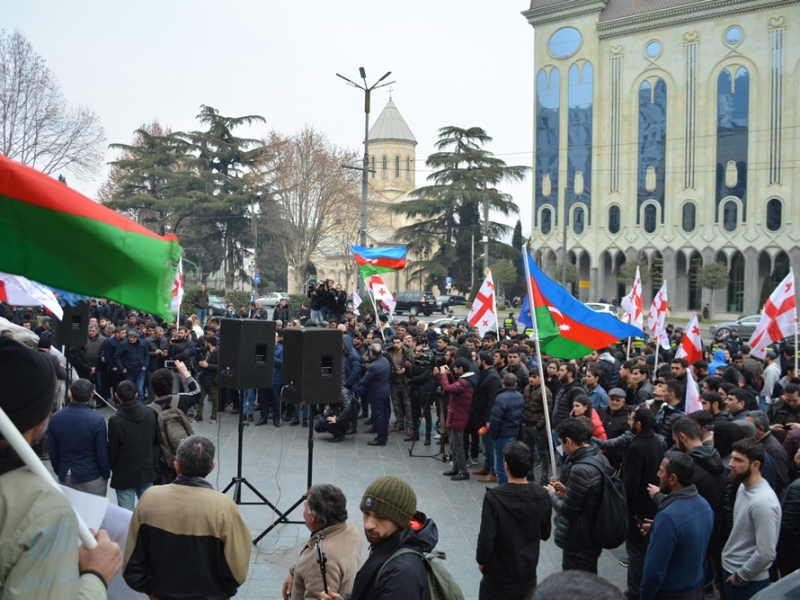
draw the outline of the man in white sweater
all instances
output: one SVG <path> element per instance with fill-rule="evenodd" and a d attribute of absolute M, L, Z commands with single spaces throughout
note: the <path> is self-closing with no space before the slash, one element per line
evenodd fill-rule
<path fill-rule="evenodd" d="M 764 447 L 752 438 L 747 438 L 734 443 L 730 464 L 729 481 L 740 484 L 734 506 L 732 532 L 722 551 L 723 575 L 725 579 L 725 590 L 729 600 L 746 600 L 769 585 L 769 568 L 775 558 L 781 519 L 781 507 L 776 495 L 759 471 L 765 460 Z"/>

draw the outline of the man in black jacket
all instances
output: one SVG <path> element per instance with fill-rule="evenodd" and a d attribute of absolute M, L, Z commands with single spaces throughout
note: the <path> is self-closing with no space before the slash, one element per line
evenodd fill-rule
<path fill-rule="evenodd" d="M 508 477 L 508 483 L 487 490 L 484 497 L 480 531 L 477 544 L 476 559 L 483 578 L 481 582 L 479 596 L 480 600 L 520 600 L 527 598 L 537 583 L 536 571 L 538 565 L 540 541 L 549 539 L 551 531 L 551 505 L 546 492 L 542 487 L 526 480 L 532 463 L 532 452 L 523 442 L 512 442 L 503 449 L 504 467 Z"/>
<path fill-rule="evenodd" d="M 108 423 L 108 444 L 109 460 L 112 473 L 110 485 L 116 491 L 118 506 L 134 511 L 135 500 L 151 487 L 156 479 L 156 473 L 154 467 L 154 450 L 157 432 L 157 414 L 140 403 L 135 385 L 129 381 L 123 381 L 117 388 L 115 396 L 120 405 L 117 413 L 111 416 Z"/>
<path fill-rule="evenodd" d="M 597 562 L 602 550 L 593 538 L 592 532 L 596 524 L 602 495 L 603 478 L 600 467 L 610 476 L 614 472 L 596 445 L 589 445 L 589 432 L 581 420 L 573 417 L 567 417 L 557 428 L 559 442 L 568 460 L 562 470 L 560 479 L 545 487 L 550 495 L 552 507 L 555 512 L 555 543 L 562 551 L 562 570 L 582 570 L 597 574 Z"/>
<path fill-rule="evenodd" d="M 652 383 L 649 382 L 650 374 L 648 368 L 643 365 L 635 365 L 631 370 L 631 375 L 632 385 L 636 387 L 633 396 L 633 404 L 639 405 L 653 399 L 653 395 L 654 389 Z"/>
<path fill-rule="evenodd" d="M 217 345 L 217 338 L 213 336 L 204 336 L 205 346 L 205 352 L 203 352 L 203 359 L 197 363 L 201 370 L 199 375 L 200 391 L 200 396 L 196 408 L 196 415 L 192 422 L 204 420 L 202 416 L 206 394 L 211 402 L 211 414 L 209 422 L 213 424 L 215 423 L 219 406 L 218 360 L 219 354 Z M 252 416 L 248 419 L 252 422 Z"/>
<path fill-rule="evenodd" d="M 656 433 L 662 436 L 666 443 L 669 450 L 673 444 L 672 435 L 672 427 L 675 422 L 685 416 L 684 410 L 685 406 L 684 396 L 685 390 L 684 386 L 676 379 L 667 379 L 665 383 L 664 402 L 656 415 L 655 426 Z"/>
<path fill-rule="evenodd" d="M 653 431 L 654 418 L 651 410 L 645 406 L 641 406 L 629 414 L 630 429 L 635 436 L 628 449 L 624 459 L 623 478 L 626 494 L 628 517 L 628 529 L 625 543 L 628 556 L 627 590 L 625 594 L 627 598 L 638 598 L 647 546 L 647 538 L 642 536 L 637 525 L 636 517 L 642 520 L 655 518 L 656 506 L 648 494 L 647 484 L 658 484 L 659 478 L 657 474 L 664 455 L 661 443 Z"/>
<path fill-rule="evenodd" d="M 622 435 L 629 430 L 628 415 L 627 407 L 625 403 L 626 399 L 626 392 L 620 388 L 614 387 L 609 392 L 609 405 L 597 410 L 598 414 L 602 423 L 608 439 L 616 438 Z M 620 449 L 610 449 L 605 451 L 605 455 L 611 465 L 615 470 L 619 470 L 622 464 L 624 455 L 624 450 Z"/>
<path fill-rule="evenodd" d="M 554 429 L 562 421 L 568 418 L 573 406 L 574 399 L 579 395 L 585 395 L 586 391 L 581 384 L 578 375 L 576 367 L 571 363 L 565 363 L 560 365 L 558 373 L 560 386 L 553 402 L 551 422 Z"/>
<path fill-rule="evenodd" d="M 273 311 L 272 318 L 273 321 L 281 321 L 284 327 L 287 327 L 291 322 L 291 312 L 286 298 L 282 297 L 279 302 L 275 307 Z"/>
<path fill-rule="evenodd" d="M 493 365 L 493 354 L 489 351 L 481 351 L 478 356 L 479 362 L 479 372 L 478 383 L 473 396 L 471 415 L 475 414 L 478 418 L 479 428 L 487 425 L 495 399 L 501 388 L 501 379 L 500 375 Z M 493 439 L 488 435 L 482 435 L 482 441 L 484 452 L 484 462 L 482 467 L 471 472 L 479 476 L 478 482 L 493 483 L 497 481 L 494 464 Z"/>
<path fill-rule="evenodd" d="M 438 542 L 438 529 L 434 521 L 417 510 L 417 499 L 414 490 L 402 479 L 396 476 L 383 476 L 372 482 L 365 491 L 360 504 L 366 537 L 370 544 L 369 557 L 356 575 L 350 600 L 405 599 L 430 599 L 426 567 L 417 553 L 430 553 Z M 327 593 L 321 593 L 322 600 L 342 600 L 342 596 L 328 589 Z M 396 551 L 407 548 L 413 552 L 396 555 Z"/>

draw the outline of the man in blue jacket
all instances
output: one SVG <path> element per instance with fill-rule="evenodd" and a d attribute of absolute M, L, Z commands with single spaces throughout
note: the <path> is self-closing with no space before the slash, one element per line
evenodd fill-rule
<path fill-rule="evenodd" d="M 646 520 L 642 531 L 650 530 L 650 539 L 645 558 L 644 569 L 639 594 L 640 600 L 650 600 L 666 597 L 678 600 L 701 597 L 704 577 L 703 563 L 713 528 L 714 516 L 710 506 L 698 493 L 693 481 L 695 468 L 693 460 L 686 453 L 671 451 L 665 455 L 658 472 L 660 487 L 649 484 L 648 488 L 652 496 L 659 492 L 668 495 L 660 504 L 654 521 Z"/>
<path fill-rule="evenodd" d="M 88 404 L 93 395 L 93 387 L 90 381 L 83 379 L 77 379 L 70 388 L 70 403 L 52 416 L 47 429 L 48 449 L 52 466 L 62 484 L 81 491 L 105 497 L 107 493 L 107 484 L 110 473 L 106 423 L 104 418 L 92 410 Z"/>
<path fill-rule="evenodd" d="M 502 379 L 502 388 L 496 397 L 490 414 L 488 435 L 492 436 L 495 462 L 495 470 L 498 486 L 508 482 L 508 477 L 503 464 L 503 450 L 505 446 L 517 439 L 524 414 L 524 398 L 517 390 L 517 377 L 512 373 L 506 373 Z"/>
<path fill-rule="evenodd" d="M 352 393 L 355 410 L 350 425 L 347 429 L 346 434 L 355 434 L 359 409 L 358 391 L 361 374 L 361 360 L 360 356 L 353 346 L 353 340 L 352 336 L 345 334 L 343 337 L 343 348 L 342 379 L 343 385 Z"/>
<path fill-rule="evenodd" d="M 368 442 L 368 445 L 377 446 L 385 446 L 388 440 L 388 409 L 390 405 L 390 381 L 392 370 L 390 362 L 383 354 L 382 343 L 376 342 L 371 345 L 369 351 L 370 363 L 359 383 L 362 393 L 362 398 L 365 394 L 371 407 L 376 438 Z"/>
<path fill-rule="evenodd" d="M 121 368 L 122 379 L 133 382 L 137 389 L 139 400 L 142 403 L 145 397 L 144 389 L 146 370 L 149 363 L 149 347 L 140 341 L 140 332 L 136 328 L 131 328 L 127 333 L 127 339 L 119 345 L 115 353 L 115 357 L 118 368 Z"/>

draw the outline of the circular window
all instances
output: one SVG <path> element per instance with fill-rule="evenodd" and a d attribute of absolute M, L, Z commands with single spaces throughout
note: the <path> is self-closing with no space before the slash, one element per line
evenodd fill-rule
<path fill-rule="evenodd" d="M 660 42 L 654 40 L 647 43 L 645 47 L 645 54 L 650 58 L 655 58 L 659 56 L 662 50 L 662 47 Z"/>
<path fill-rule="evenodd" d="M 743 33 L 740 27 L 736 26 L 731 26 L 725 33 L 725 42 L 730 45 L 735 45 L 739 43 L 743 37 Z"/>
<path fill-rule="evenodd" d="M 580 48 L 582 41 L 582 35 L 578 30 L 572 27 L 566 27 L 558 30 L 550 38 L 548 46 L 549 51 L 554 58 L 566 58 L 573 55 Z"/>

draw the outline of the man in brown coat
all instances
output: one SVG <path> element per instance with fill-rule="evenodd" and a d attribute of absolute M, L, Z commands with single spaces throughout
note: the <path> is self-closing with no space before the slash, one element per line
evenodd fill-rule
<path fill-rule="evenodd" d="M 320 566 L 317 561 L 316 545 L 319 537 L 321 549 L 326 558 L 326 579 L 328 587 L 342 596 L 352 591 L 354 580 L 361 563 L 361 537 L 356 527 L 347 520 L 346 498 L 339 488 L 330 484 L 318 484 L 309 488 L 305 502 L 303 514 L 306 525 L 311 532 L 310 538 L 301 551 L 298 561 L 290 568 L 290 572 L 282 585 L 282 596 L 284 600 L 317 600 L 324 589 Z"/>
<path fill-rule="evenodd" d="M 542 472 L 541 477 L 541 485 L 549 485 L 549 449 L 550 445 L 545 424 L 545 410 L 552 410 L 552 395 L 549 389 L 545 388 L 547 408 L 544 406 L 538 368 L 534 368 L 529 373 L 529 383 L 524 389 L 523 394 L 525 402 L 525 410 L 523 420 L 521 440 L 530 448 L 533 454 L 534 448 L 538 449 Z M 532 459 L 530 472 L 528 476 L 529 480 L 533 478 L 534 463 Z"/>

